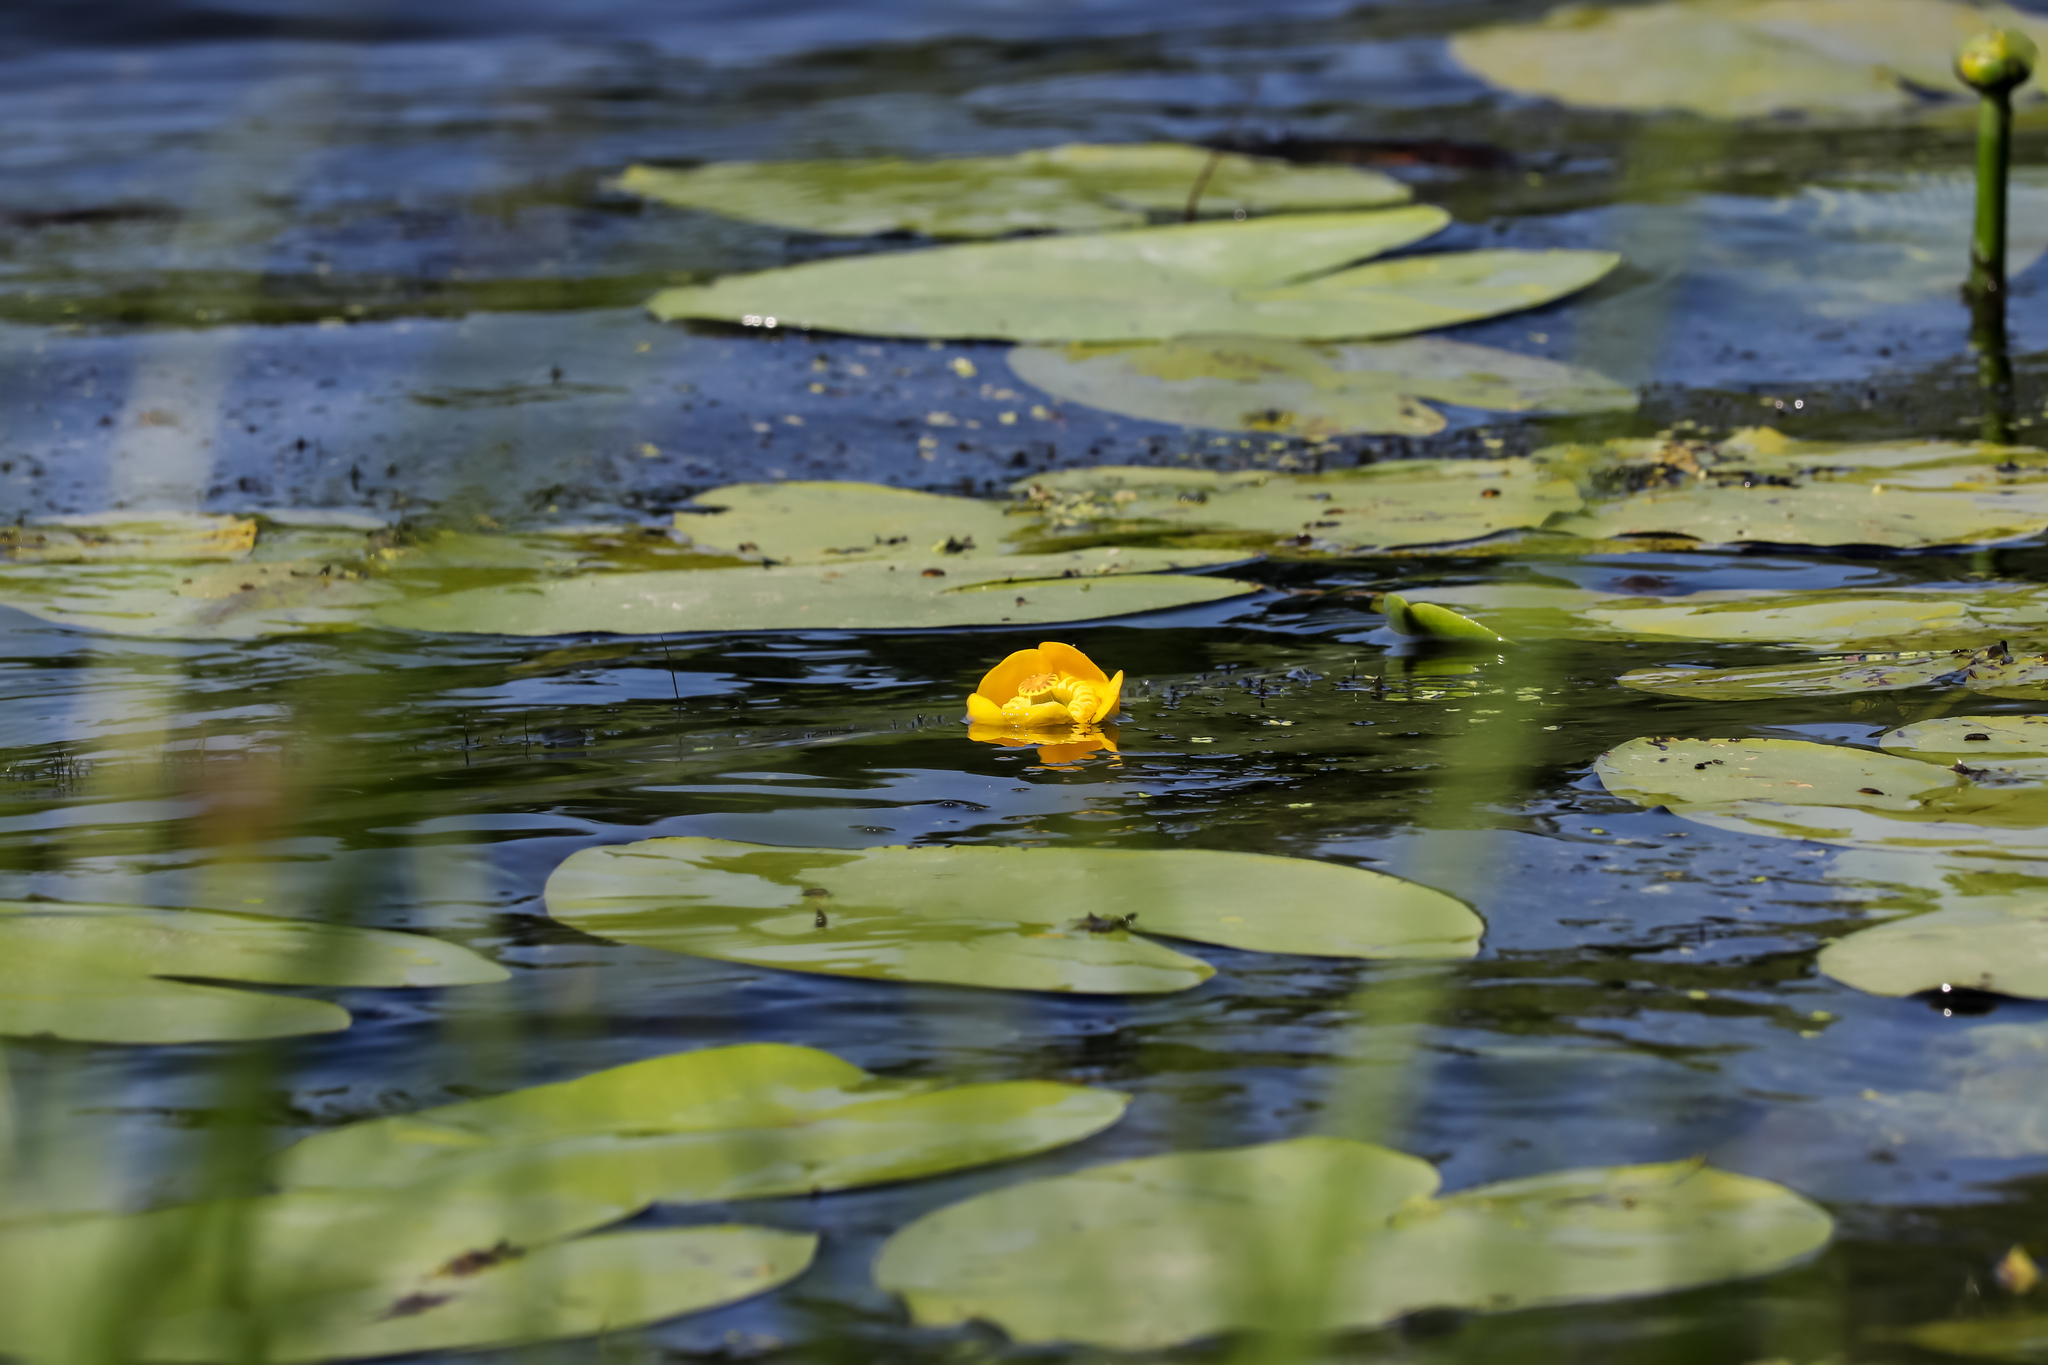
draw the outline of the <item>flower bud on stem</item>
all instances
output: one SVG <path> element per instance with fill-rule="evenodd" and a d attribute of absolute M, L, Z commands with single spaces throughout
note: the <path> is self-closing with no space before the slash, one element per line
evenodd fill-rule
<path fill-rule="evenodd" d="M 2010 438 L 2011 373 L 2005 323 L 2008 182 L 2011 129 L 2011 91 L 2030 77 L 2037 59 L 2036 45 L 2022 32 L 1994 28 L 1964 43 L 1955 58 L 1958 78 L 1979 92 L 1977 195 L 1969 280 L 1964 295 L 1972 310 L 1971 346 L 1979 353 L 1980 383 L 1989 397 L 1984 433 L 1985 439 L 2002 442 Z"/>

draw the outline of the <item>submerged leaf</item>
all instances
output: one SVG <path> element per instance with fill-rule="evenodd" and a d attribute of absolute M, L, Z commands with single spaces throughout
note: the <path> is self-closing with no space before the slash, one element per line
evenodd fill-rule
<path fill-rule="evenodd" d="M 685 1203 L 804 1194 L 922 1176 L 1005 1160 L 1075 1142 L 1116 1122 L 1128 1101 L 1116 1092 L 1038 1081 L 958 1085 L 880 1079 L 826 1052 L 775 1044 L 747 1044 L 665 1056 L 486 1099 L 343 1126 L 306 1139 L 279 1158 L 278 1177 L 287 1187 L 393 1189 L 430 1182 L 438 1189 L 567 1191 L 634 1210 L 653 1202 Z"/>
<path fill-rule="evenodd" d="M 465 948 L 419 935 L 204 912 L 30 902 L 0 902 L 0 1034 L 118 1043 L 174 1043 L 272 1038 L 339 1030 L 351 1023 L 347 1011 L 331 1003 L 165 979 L 178 977 L 241 983 L 310 986 L 415 987 L 489 983 L 506 979 L 505 971 Z"/>
<path fill-rule="evenodd" d="M 0 560 L 18 563 L 72 563 L 114 560 L 130 562 L 175 562 L 246 559 L 255 545 L 258 527 L 254 519 L 194 513 L 139 513 L 119 512 L 45 517 L 20 525 L 0 528 Z"/>
<path fill-rule="evenodd" d="M 399 629 L 522 636 L 568 635 L 589 632 L 640 635 L 679 632 L 877 629 L 922 630 L 974 625 L 1067 623 L 1213 602 L 1258 591 L 1257 584 L 1169 571 L 1242 561 L 1244 555 L 1225 552 L 1112 550 L 970 559 L 933 553 L 887 562 L 780 566 L 767 569 L 604 574 L 514 583 L 392 603 L 375 613 L 379 622 Z"/>
<path fill-rule="evenodd" d="M 1862 115 L 1908 112 L 1924 102 L 1923 90 L 1968 95 L 1950 66 L 1957 44 L 1992 24 L 2048 36 L 2041 22 L 2001 4 L 1982 6 L 1948 0 L 1662 0 L 1642 6 L 1565 5 L 1533 23 L 1508 23 L 1453 34 L 1451 51 L 1463 65 L 1500 87 L 1584 107 L 1639 110 L 1685 109 L 1715 117 L 1744 118 L 1793 111 Z"/>
<path fill-rule="evenodd" d="M 1413 195 L 1402 182 L 1375 172 L 1343 166 L 1298 167 L 1282 161 L 1171 143 L 1125 145 L 1069 144 L 1008 155 L 915 161 L 896 158 L 714 163 L 681 172 L 634 164 L 619 178 L 619 188 L 668 204 L 812 232 L 847 235 L 912 232 L 938 237 L 992 237 L 1021 232 L 1086 231 L 1143 226 L 1154 212 L 1183 213 L 1192 199 L 1203 216 L 1374 208 L 1407 202 Z"/>
<path fill-rule="evenodd" d="M 697 838 L 663 838 L 578 851 L 555 871 L 545 888 L 549 913 L 566 924 L 615 941 L 793 970 L 1012 989 L 1098 993 L 1155 993 L 1188 989 L 1213 974 L 1206 964 L 1141 937 L 1146 933 L 1258 951 L 1352 958 L 1460 958 L 1475 953 L 1484 924 L 1467 906 L 1448 895 L 1383 874 L 1316 861 L 1204 850 L 1129 850 L 972 846 L 835 849 L 774 847 Z"/>
<path fill-rule="evenodd" d="M 1100 235 L 1056 236 L 819 261 L 662 291 L 647 306 L 661 320 L 696 318 L 745 325 L 782 325 L 870 335 L 1087 342 L 1148 340 L 1206 332 L 1317 340 L 1393 336 L 1538 306 L 1584 288 L 1613 269 L 1619 257 L 1591 251 L 1488 251 L 1422 256 L 1343 269 L 1338 267 L 1430 236 L 1449 221 L 1438 208 L 1408 207 L 1372 213 L 1289 215 L 1240 223 L 1179 225 Z"/>
<path fill-rule="evenodd" d="M 1008 363 L 1019 377 L 1057 397 L 1129 416 L 1199 427 L 1264 432 L 1314 439 L 1349 433 L 1431 434 L 1444 428 L 1446 419 L 1422 399 L 1495 410 L 1569 412 L 1634 410 L 1637 394 L 1598 373 L 1544 359 L 1431 336 L 1343 346 L 1315 346 L 1278 338 L 1194 337 L 1130 346 L 1026 346 L 1013 349 Z"/>
<path fill-rule="evenodd" d="M 985 1319 L 1020 1343 L 1075 1342 L 1122 1350 L 1155 1350 L 1235 1330 L 1321 1331 L 1371 1328 L 1426 1307 L 1493 1312 L 1652 1294 L 1779 1270 L 1809 1257 L 1831 1238 L 1827 1213 L 1781 1186 L 1688 1162 L 1561 1172 L 1434 1197 L 1437 1172 L 1416 1158 L 1346 1139 L 1308 1138 L 1250 1147 L 1145 1158 L 1013 1186 L 929 1213 L 889 1239 L 876 1263 L 877 1284 L 904 1297 L 916 1322 L 934 1328 Z"/>

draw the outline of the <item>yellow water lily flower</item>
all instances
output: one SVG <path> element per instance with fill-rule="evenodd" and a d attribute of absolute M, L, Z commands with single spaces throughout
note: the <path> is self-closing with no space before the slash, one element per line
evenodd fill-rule
<path fill-rule="evenodd" d="M 1119 704 L 1123 673 L 1109 677 L 1083 653 L 1069 644 L 1046 642 L 1034 649 L 1016 651 L 990 669 L 966 704 L 972 722 L 1032 729 L 1095 725 L 1114 714 Z"/>

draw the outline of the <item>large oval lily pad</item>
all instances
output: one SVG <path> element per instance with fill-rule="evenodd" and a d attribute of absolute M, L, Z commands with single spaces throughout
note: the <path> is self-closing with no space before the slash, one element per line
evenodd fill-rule
<path fill-rule="evenodd" d="M 792 970 L 1014 989 L 1093 993 L 1154 993 L 1188 989 L 1213 974 L 1209 965 L 1144 938 L 1147 933 L 1250 950 L 1352 958 L 1461 958 L 1475 953 L 1484 923 L 1454 897 L 1386 875 L 1316 861 L 1204 850 L 1131 850 L 973 846 L 890 847 L 855 850 L 775 847 L 698 838 L 663 838 L 579 851 L 552 873 L 545 891 L 549 913 L 566 924 L 614 941 Z"/>
<path fill-rule="evenodd" d="M 2031 910 L 1957 908 L 1937 911 L 1871 927 L 1843 937 L 1822 950 L 1817 964 L 1823 973 L 1857 989 L 1879 995 L 1900 996 L 1955 987 L 2025 998 L 2048 999 L 2048 904 Z"/>
<path fill-rule="evenodd" d="M 787 1045 L 749 1044 L 660 1057 L 496 1097 L 344 1126 L 306 1139 L 281 1156 L 277 1175 L 286 1186 L 381 1190 L 431 1182 L 438 1188 L 569 1191 L 631 1209 L 655 1202 L 700 1202 L 810 1193 L 923 1176 L 1010 1159 L 1079 1141 L 1117 1121 L 1128 1100 L 1115 1092 L 1033 1080 L 961 1085 L 880 1079 L 826 1052 Z"/>
<path fill-rule="evenodd" d="M 2048 26 L 2003 4 L 1980 5 L 1941 0 L 1665 0 L 1642 6 L 1563 5 L 1536 22 L 1502 24 L 1454 34 L 1450 50 L 1463 65 L 1500 87 L 1584 107 L 1636 110 L 1684 109 L 1715 117 L 1744 118 L 1794 111 L 1863 116 L 1905 112 L 1921 106 L 1926 90 L 1968 95 L 1950 66 L 1957 44 L 1992 25 L 2021 29 L 2048 43 Z"/>
<path fill-rule="evenodd" d="M 1634 410 L 1637 393 L 1595 372 L 1545 359 L 1437 337 L 1413 337 L 1387 342 L 1325 346 L 1261 337 L 1186 337 L 1164 342 L 1123 346 L 1024 346 L 1012 350 L 1008 363 L 1019 377 L 1056 397 L 1129 416 L 1196 427 L 1265 432 L 1314 439 L 1349 433 L 1430 434 L 1445 428 L 1446 418 L 1423 400 L 1506 411 L 1588 412 Z"/>
<path fill-rule="evenodd" d="M 1878 744 L 1888 752 L 1914 756 L 1926 761 L 1978 763 L 1990 758 L 2004 766 L 2016 759 L 2048 758 L 2048 716 L 2030 715 L 1938 717 L 1902 726 L 1879 737 Z"/>
<path fill-rule="evenodd" d="M 914 232 L 936 237 L 993 237 L 1022 232 L 1089 231 L 1143 226 L 1154 213 L 1182 214 L 1192 198 L 1201 216 L 1362 209 L 1404 203 L 1413 196 L 1402 182 L 1376 172 L 1341 166 L 1301 167 L 1277 160 L 1170 143 L 1070 144 L 1001 156 L 914 160 L 896 158 L 714 163 L 682 171 L 634 164 L 619 177 L 619 188 L 671 205 L 811 232 L 845 235 Z"/>
<path fill-rule="evenodd" d="M 992 500 L 942 495 L 867 483 L 832 481 L 732 484 L 700 493 L 693 505 L 715 511 L 676 513 L 675 529 L 695 541 L 737 554 L 758 554 L 775 564 L 840 564 L 877 559 L 983 556 L 1008 552 L 1016 547 L 1006 542 L 1031 528 L 1031 519 L 1013 515 L 1008 504 Z"/>
<path fill-rule="evenodd" d="M 662 291 L 647 306 L 661 320 L 702 319 L 741 325 L 780 325 L 871 335 L 1083 342 L 1150 340 L 1199 333 L 1225 333 L 1318 340 L 1394 336 L 1537 306 L 1584 288 L 1614 268 L 1619 257 L 1592 251 L 1484 251 L 1423 256 L 1340 269 L 1344 265 L 1430 236 L 1449 220 L 1440 209 L 1410 206 L 1373 213 L 1289 215 L 1240 223 L 1182 225 L 1100 235 L 1056 236 L 820 261 Z"/>
<path fill-rule="evenodd" d="M 419 935 L 205 912 L 37 902 L 0 902 L 0 1034 L 113 1043 L 175 1043 L 264 1039 L 341 1030 L 350 1024 L 349 1012 L 332 1003 L 170 979 L 187 978 L 236 983 L 309 986 L 412 987 L 479 984 L 505 980 L 506 971 L 467 949 Z"/>
<path fill-rule="evenodd" d="M 1257 585 L 1229 579 L 1163 571 L 1242 561 L 1243 554 L 1206 551 L 1111 550 L 970 560 L 940 553 L 883 562 L 779 566 L 766 569 L 603 574 L 518 582 L 390 603 L 373 616 L 381 624 L 410 630 L 533 636 L 603 633 L 634 635 L 699 632 L 872 629 L 923 630 L 962 626 L 1067 623 L 1213 602 L 1256 592 Z"/>
<path fill-rule="evenodd" d="M 98 1312 L 113 1267 L 148 1267 L 124 1289 L 121 1326 L 135 1358 L 171 1362 L 257 1361 L 271 1365 L 542 1341 L 622 1330 L 759 1294 L 802 1273 L 815 1251 L 815 1236 L 764 1228 L 718 1226 L 574 1237 L 621 1215 L 607 1204 L 550 1193 L 501 1190 L 473 1197 L 417 1188 L 390 1195 L 295 1193 L 252 1200 L 179 1206 L 144 1214 L 13 1224 L 0 1229 L 0 1250 L 11 1270 L 0 1290 L 0 1350 L 32 1359 L 78 1359 L 105 1338 Z"/>
<path fill-rule="evenodd" d="M 1156 1350 L 1234 1330 L 1323 1331 L 1370 1328 L 1427 1307 L 1496 1312 L 1658 1293 L 1784 1269 L 1810 1256 L 1831 1238 L 1827 1213 L 1782 1186 L 1689 1162 L 1560 1172 L 1434 1197 L 1436 1174 L 1426 1163 L 1366 1143 L 1310 1137 L 1244 1148 L 1150 1157 L 1010 1187 L 930 1213 L 891 1237 L 875 1264 L 877 1284 L 904 1297 L 917 1323 L 940 1328 L 974 1320 L 992 1322 L 1021 1344 L 1075 1342 L 1121 1350 Z"/>
<path fill-rule="evenodd" d="M 1593 769 L 1609 792 L 1649 805 L 1667 805 L 1674 810 L 1742 801 L 1766 801 L 1789 805 L 1836 806 L 1895 811 L 1919 809 L 1922 799 L 1957 789 L 1957 775 L 1933 764 L 1845 746 L 1776 739 L 1643 739 L 1632 740 L 1600 756 Z"/>
<path fill-rule="evenodd" d="M 1964 651 L 1878 655 L 1860 654 L 1806 662 L 1726 668 L 1655 668 L 1630 671 L 1617 680 L 1621 685 L 1645 691 L 1704 700 L 1739 700 L 1794 696 L 1818 696 L 1900 690 L 1929 685 L 1958 671 L 1971 657 Z"/>

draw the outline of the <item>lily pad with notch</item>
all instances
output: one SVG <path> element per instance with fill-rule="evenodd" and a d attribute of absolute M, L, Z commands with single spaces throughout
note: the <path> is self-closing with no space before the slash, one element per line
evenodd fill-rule
<path fill-rule="evenodd" d="M 743 1044 L 653 1058 L 559 1082 L 388 1118 L 348 1124 L 307 1138 L 281 1155 L 276 1172 L 285 1187 L 388 1192 L 419 1185 L 486 1193 L 495 1189 L 569 1192 L 634 1210 L 654 1202 L 692 1203 L 815 1193 L 925 1176 L 1012 1159 L 1076 1142 L 1117 1122 L 1129 1101 L 1118 1092 L 1042 1081 L 955 1084 L 878 1078 L 827 1052 L 777 1044 Z"/>
<path fill-rule="evenodd" d="M 757 162 L 717 162 L 681 171 L 634 164 L 619 177 L 618 188 L 666 204 L 815 233 L 849 235 L 909 232 L 944 238 L 995 237 L 1024 232 L 1097 231 L 1144 226 L 1154 213 L 1184 214 L 1191 204 L 1206 217 L 1374 208 L 1405 203 L 1413 194 L 1402 182 L 1377 172 L 1342 166 L 1309 166 L 1174 143 L 1069 144 L 1006 155 L 916 160 L 891 157 Z"/>
<path fill-rule="evenodd" d="M 413 934 L 200 911 L 38 902 L 0 902 L 0 1034 L 111 1043 L 156 1044 L 266 1039 L 347 1029 L 351 1015 L 336 1003 L 238 990 L 239 985 L 335 986 L 389 988 L 486 984 L 506 979 L 506 971 L 464 947 Z M 236 984 L 201 985 L 196 980 Z"/>
<path fill-rule="evenodd" d="M 1111 550 L 966 559 L 942 554 L 837 566 L 800 564 L 759 569 L 594 574 L 510 583 L 388 603 L 372 615 L 381 624 L 406 630 L 547 637 L 592 632 L 637 635 L 695 632 L 879 629 L 916 631 L 951 627 L 1067 623 L 1216 602 L 1257 592 L 1257 584 L 1178 571 L 1244 562 L 1240 551 Z"/>
<path fill-rule="evenodd" d="M 875 1262 L 876 1283 L 904 1298 L 916 1323 L 932 1328 L 986 1320 L 1022 1346 L 1065 1341 L 1125 1351 L 1158 1350 L 1228 1332 L 1361 1330 L 1432 1307 L 1491 1313 L 1643 1296 L 1769 1273 L 1801 1263 L 1828 1243 L 1833 1226 L 1826 1212 L 1782 1186 L 1691 1162 L 1562 1171 L 1438 1196 L 1438 1173 L 1426 1162 L 1370 1144 L 1338 1138 L 1303 1138 L 1248 1147 L 1148 1157 L 1011 1186 L 926 1214 L 892 1237 Z"/>
<path fill-rule="evenodd" d="M 1955 0 L 1661 0 L 1647 5 L 1562 5 L 1534 22 L 1511 22 L 1462 31 L 1451 38 L 1451 53 L 1465 67 L 1501 88 L 1579 107 L 1646 111 L 1679 109 L 1718 118 L 1752 118 L 1797 112 L 1844 117 L 1905 114 L 1923 106 L 1930 91 L 1961 98 L 1969 93 L 1952 71 L 1952 56 L 1959 43 L 1992 26 L 2022 30 L 2048 43 L 2048 25 L 2007 5 L 1959 3 Z"/>
<path fill-rule="evenodd" d="M 1273 337 L 1192 337 L 1135 345 L 1022 346 L 1010 352 L 1009 365 L 1020 378 L 1056 397 L 1127 416 L 1194 427 L 1263 432 L 1315 440 L 1350 433 L 1434 434 L 1448 425 L 1444 416 L 1424 400 L 1510 412 L 1607 412 L 1635 410 L 1637 393 L 1595 372 L 1550 360 L 1438 337 L 1412 337 L 1383 342 L 1317 346 Z"/>
<path fill-rule="evenodd" d="M 1217 851 L 947 846 L 840 849 L 778 847 L 699 838 L 661 838 L 579 851 L 554 871 L 545 887 L 549 914 L 574 928 L 612 941 L 782 969 L 859 977 L 1084 994 L 1159 993 L 1189 989 L 1213 974 L 1208 964 L 1151 940 L 1151 935 L 1249 950 L 1347 958 L 1461 959 L 1476 953 L 1484 922 L 1461 900 L 1385 874 L 1319 861 Z"/>
<path fill-rule="evenodd" d="M 615 1332 L 758 1295 L 792 1279 L 810 1265 L 818 1239 L 809 1234 L 731 1224 L 577 1236 L 619 1218 L 624 1211 L 600 1201 L 551 1192 L 499 1190 L 470 1195 L 418 1187 L 399 1192 L 306 1192 L 170 1207 L 145 1213 L 0 1225 L 0 1253 L 12 1269 L 0 1291 L 0 1351 L 30 1359 L 68 1358 L 86 1347 L 109 1265 L 141 1264 L 152 1273 L 124 1303 L 122 1329 L 136 1359 L 201 1365 L 230 1358 L 272 1365 L 514 1345 Z"/>
<path fill-rule="evenodd" d="M 1324 341 L 1397 336 L 1540 306 L 1586 288 L 1620 263 L 1612 253 L 1574 250 L 1453 252 L 1352 264 L 1434 234 L 1449 222 L 1443 210 L 1418 206 L 1350 214 L 1295 214 L 1240 223 L 1178 225 L 1097 235 L 1055 236 L 824 260 L 661 291 L 647 305 L 660 320 L 700 319 L 738 325 L 793 327 L 878 336 L 982 338 L 1035 342 L 1133 341 L 1221 333 Z"/>

